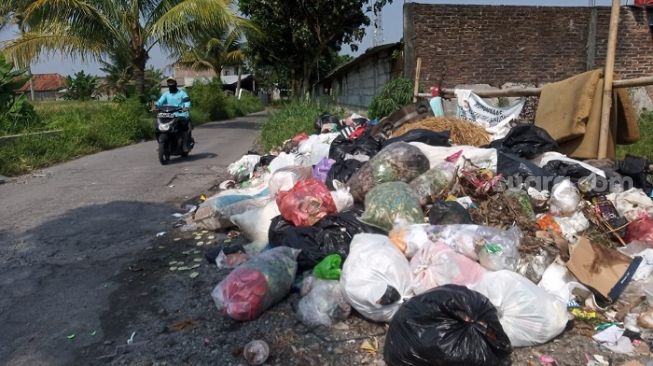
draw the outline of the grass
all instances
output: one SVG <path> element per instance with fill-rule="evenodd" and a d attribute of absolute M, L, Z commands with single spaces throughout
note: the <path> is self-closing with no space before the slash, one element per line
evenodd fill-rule
<path fill-rule="evenodd" d="M 634 144 L 628 145 L 622 145 L 617 147 L 617 155 L 618 159 L 622 159 L 627 154 L 629 154 L 644 157 L 653 162 L 653 111 L 642 113 L 639 120 L 640 134 L 640 141 Z"/>
<path fill-rule="evenodd" d="M 255 112 L 263 110 L 263 106 L 259 98 L 244 90 L 240 100 L 234 96 L 228 95 L 222 91 L 222 85 L 215 80 L 207 83 L 197 83 L 187 90 L 192 101 L 191 118 L 196 126 L 207 122 L 234 118 L 246 115 Z"/>
<path fill-rule="evenodd" d="M 342 111 L 336 111 L 330 105 L 318 104 L 309 102 L 297 101 L 293 101 L 286 104 L 276 111 L 270 114 L 268 120 L 263 126 L 261 133 L 261 142 L 266 151 L 280 145 L 285 141 L 303 132 L 310 134 L 315 132 L 314 123 L 321 113 L 325 111 L 334 113 L 336 115 L 342 114 Z"/>

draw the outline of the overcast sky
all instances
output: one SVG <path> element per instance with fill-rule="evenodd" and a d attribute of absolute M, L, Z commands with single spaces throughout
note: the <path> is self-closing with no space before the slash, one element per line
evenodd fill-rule
<path fill-rule="evenodd" d="M 83 70 L 88 73 L 97 74 L 101 73 L 97 64 L 90 62 L 82 62 L 78 60 L 64 59 L 58 55 L 51 57 L 43 57 L 32 65 L 32 73 L 58 73 L 66 75 Z M 552 6 L 587 6 L 591 0 L 546 0 L 540 1 L 518 0 L 467 0 L 463 1 L 423 0 L 415 2 L 434 4 L 473 4 L 496 5 L 529 5 Z M 395 42 L 400 40 L 402 36 L 403 24 L 402 8 L 405 1 L 395 0 L 393 4 L 386 6 L 383 11 L 384 43 Z M 155 67 L 164 69 L 172 63 L 158 47 L 151 51 L 149 64 Z M 366 36 L 355 55 L 360 53 L 372 45 L 374 29 L 370 26 L 366 31 Z M 0 42 L 16 36 L 16 29 L 6 29 L 0 32 Z M 611 0 L 595 0 L 596 5 L 607 6 L 611 4 Z M 346 44 L 343 48 L 343 53 L 353 54 Z M 622 4 L 632 4 L 633 0 L 622 0 Z M 169 68 L 166 72 L 170 72 Z"/>

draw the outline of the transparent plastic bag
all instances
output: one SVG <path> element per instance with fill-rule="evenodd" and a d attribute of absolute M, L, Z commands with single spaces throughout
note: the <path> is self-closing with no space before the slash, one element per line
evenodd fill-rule
<path fill-rule="evenodd" d="M 237 215 L 253 209 L 259 208 L 264 206 L 273 199 L 267 186 L 257 186 L 252 188 L 240 189 L 232 189 L 223 191 L 209 198 L 199 206 L 193 217 L 194 222 L 198 228 L 203 228 L 209 230 L 216 230 L 226 228 L 232 226 L 230 219 L 231 216 Z"/>
<path fill-rule="evenodd" d="M 241 321 L 249 321 L 257 318 L 267 309 L 285 297 L 289 292 L 296 275 L 297 267 L 296 258 L 300 250 L 284 247 L 278 247 L 258 254 L 235 269 L 215 287 L 211 294 L 217 308 L 233 319 Z"/>
<path fill-rule="evenodd" d="M 413 257 L 420 250 L 432 242 L 429 236 L 431 232 L 431 226 L 427 224 L 414 224 L 410 225 L 402 222 L 394 225 L 393 228 L 389 233 L 389 237 L 394 245 L 409 259 Z"/>
<path fill-rule="evenodd" d="M 464 255 L 473 260 L 479 260 L 479 252 L 489 243 L 498 243 L 505 246 L 511 246 L 518 247 L 521 233 L 517 227 L 508 231 L 492 227 L 477 225 L 436 225 L 428 228 L 428 234 L 432 241 L 442 240 L 446 244 L 451 247 L 457 252 Z"/>
<path fill-rule="evenodd" d="M 363 316 L 373 321 L 388 322 L 406 299 L 412 296 L 410 267 L 408 261 L 399 250 L 398 251 L 386 236 L 375 234 L 359 234 L 354 237 L 350 246 L 350 252 L 343 266 L 340 282 L 346 300 Z"/>
<path fill-rule="evenodd" d="M 312 171 L 310 167 L 302 167 L 293 165 L 278 169 L 278 170 L 271 174 L 268 184 L 272 194 L 276 196 L 281 191 L 286 191 L 292 189 L 296 183 L 302 180 L 309 179 L 312 175 Z"/>
<path fill-rule="evenodd" d="M 289 191 L 282 191 L 278 193 L 276 201 L 282 216 L 296 226 L 311 226 L 327 215 L 337 212 L 337 208 L 329 191 L 325 184 L 314 179 L 301 180 Z"/>
<path fill-rule="evenodd" d="M 526 347 L 545 343 L 563 332 L 569 319 L 567 314 L 566 305 L 521 275 L 510 271 L 487 272 L 479 282 L 469 288 L 486 296 L 498 310 L 499 320 L 513 347 Z"/>
<path fill-rule="evenodd" d="M 485 268 L 494 271 L 505 269 L 515 271 L 519 257 L 518 248 L 521 238 L 521 232 L 519 228 L 515 226 L 509 229 L 487 237 L 485 243 L 478 253 L 479 261 Z"/>
<path fill-rule="evenodd" d="M 255 166 L 260 162 L 261 156 L 257 155 L 244 155 L 239 160 L 235 162 L 230 164 L 227 169 L 232 178 L 237 182 L 242 182 L 248 179 L 254 170 Z"/>
<path fill-rule="evenodd" d="M 411 259 L 410 264 L 412 275 L 413 291 L 418 295 L 438 286 L 453 284 L 467 286 L 477 283 L 482 277 L 486 270 L 476 262 L 454 251 L 452 248 L 441 242 L 437 242 L 428 244 L 418 251 L 416 255 Z"/>
<path fill-rule="evenodd" d="M 338 321 L 347 319 L 351 312 L 351 307 L 344 298 L 339 281 L 315 279 L 311 279 L 312 282 L 310 290 L 298 303 L 297 314 L 302 323 L 308 326 L 316 326 L 323 325 L 328 327 Z"/>
<path fill-rule="evenodd" d="M 273 218 L 280 214 L 278 207 L 275 201 L 269 201 L 264 207 L 252 209 L 240 214 L 231 216 L 230 220 L 234 225 L 238 226 L 244 235 L 251 241 L 259 243 L 267 243 L 269 228 Z"/>
<path fill-rule="evenodd" d="M 407 143 L 401 142 L 389 145 L 383 149 L 354 173 L 347 183 L 351 189 L 351 193 L 357 202 L 363 202 L 367 193 L 376 186 L 382 183 L 399 181 L 404 182 L 409 182 L 429 169 L 429 161 L 419 149 Z"/>
<path fill-rule="evenodd" d="M 436 195 L 440 195 L 449 185 L 453 179 L 455 166 L 449 163 L 450 164 L 443 164 L 427 171 L 410 182 L 410 185 L 413 189 L 419 198 L 422 206 L 433 203 L 433 199 Z"/>
<path fill-rule="evenodd" d="M 361 217 L 361 221 L 387 231 L 391 230 L 393 226 L 396 222 L 401 221 L 411 224 L 424 223 L 424 214 L 418 198 L 412 189 L 407 183 L 401 182 L 390 182 L 388 183 L 383 183 L 373 188 L 367 195 L 365 199 L 365 211 Z"/>

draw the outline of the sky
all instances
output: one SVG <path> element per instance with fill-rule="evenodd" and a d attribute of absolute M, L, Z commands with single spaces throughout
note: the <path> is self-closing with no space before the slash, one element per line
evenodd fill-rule
<path fill-rule="evenodd" d="M 92 62 L 83 62 L 78 59 L 63 58 L 58 55 L 48 55 L 41 58 L 32 64 L 32 73 L 59 73 L 63 75 L 69 75 L 82 70 L 88 73 L 100 75 L 99 64 Z M 528 5 L 551 6 L 587 6 L 592 0 L 543 0 L 539 1 L 521 0 L 466 0 L 462 1 L 442 0 L 423 0 L 414 2 L 432 4 L 471 4 L 494 5 Z M 383 9 L 383 43 L 397 42 L 401 39 L 403 30 L 403 19 L 402 10 L 405 0 L 395 0 Z M 165 70 L 163 74 L 170 74 L 172 61 L 156 46 L 150 53 L 149 65 Z M 371 26 L 366 29 L 366 36 L 362 41 L 357 52 L 352 52 L 348 45 L 343 46 L 342 53 L 351 54 L 355 56 L 363 52 L 373 44 L 374 28 Z M 17 37 L 16 29 L 8 28 L 0 32 L 0 42 Z M 596 5 L 607 6 L 611 5 L 611 0 L 595 0 Z M 622 4 L 632 4 L 633 0 L 622 0 Z"/>

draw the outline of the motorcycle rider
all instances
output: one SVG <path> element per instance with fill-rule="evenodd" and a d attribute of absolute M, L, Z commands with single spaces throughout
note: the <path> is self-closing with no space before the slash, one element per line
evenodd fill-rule
<path fill-rule="evenodd" d="M 173 77 L 169 77 L 166 81 L 169 90 L 161 95 L 161 96 L 155 104 L 157 108 L 167 105 L 168 106 L 174 106 L 183 108 L 183 110 L 179 112 L 175 112 L 175 116 L 179 119 L 180 130 L 183 132 L 182 137 L 182 148 L 184 152 L 188 152 L 188 140 L 190 136 L 192 128 L 188 110 L 191 106 L 190 98 L 186 92 L 178 88 L 177 82 Z"/>

